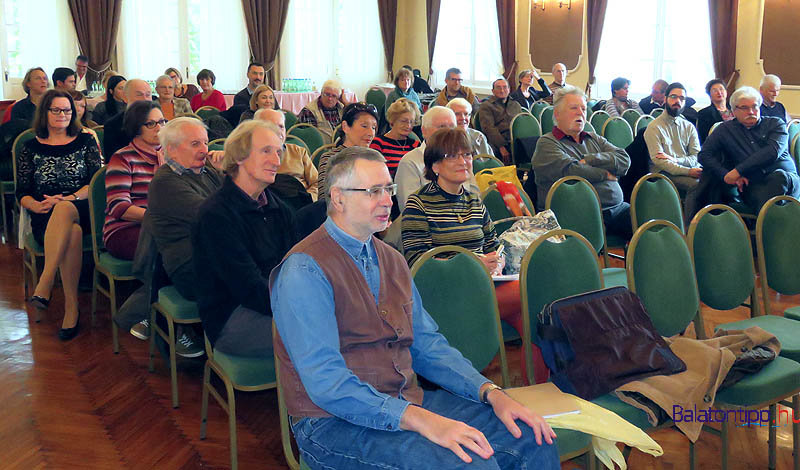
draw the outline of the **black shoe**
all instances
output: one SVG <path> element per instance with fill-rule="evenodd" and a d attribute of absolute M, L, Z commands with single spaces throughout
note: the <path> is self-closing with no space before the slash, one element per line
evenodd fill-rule
<path fill-rule="evenodd" d="M 49 306 L 50 300 L 37 295 L 33 295 L 30 299 L 30 303 L 36 308 L 40 310 L 46 310 Z"/>
<path fill-rule="evenodd" d="M 63 341 L 67 341 L 73 339 L 77 334 L 79 329 L 79 325 L 80 311 L 78 313 L 78 319 L 77 319 L 74 327 L 70 328 L 61 328 L 58 333 L 58 337 Z"/>

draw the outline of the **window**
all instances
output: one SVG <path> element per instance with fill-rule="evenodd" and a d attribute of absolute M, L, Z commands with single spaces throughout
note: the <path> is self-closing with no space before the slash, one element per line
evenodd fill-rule
<path fill-rule="evenodd" d="M 709 103 L 704 86 L 714 75 L 707 1 L 687 0 L 609 0 L 607 8 L 595 74 L 597 82 L 593 89 L 593 96 L 607 98 L 611 96 L 610 83 L 616 77 L 621 76 L 630 79 L 630 97 L 639 99 L 650 94 L 654 81 L 661 78 L 669 82 L 679 81 L 686 87 L 688 95 L 701 104 Z"/>
<path fill-rule="evenodd" d="M 154 80 L 169 67 L 175 67 L 182 71 L 185 80 L 192 81 L 198 72 L 204 68 L 212 70 L 217 77 L 215 88 L 223 92 L 236 92 L 247 84 L 246 71 L 250 55 L 241 0 L 219 0 L 211 7 L 201 0 L 125 0 L 122 7 L 118 40 L 120 71 L 125 77 Z"/>
<path fill-rule="evenodd" d="M 30 67 L 42 67 L 50 76 L 55 68 L 62 66 L 74 68 L 75 59 L 79 52 L 77 38 L 67 2 L 60 0 L 50 0 L 42 2 L 31 2 L 23 0 L 0 0 L 2 7 L 0 30 L 3 34 L 0 44 L 5 44 L 3 59 L 4 70 L 7 75 L 3 95 L 13 98 L 24 97 L 20 81 Z"/>
<path fill-rule="evenodd" d="M 377 83 L 385 82 L 387 78 L 382 37 L 380 31 L 377 2 L 373 0 L 291 0 L 280 48 L 280 74 L 281 78 L 310 79 L 313 86 L 319 91 L 325 80 L 338 77 L 344 88 L 353 90 L 359 99 L 363 100 L 368 89 Z"/>
<path fill-rule="evenodd" d="M 490 88 L 493 81 L 502 75 L 503 69 L 497 18 L 496 2 L 483 0 L 442 0 L 432 66 L 433 72 L 432 85 L 441 88 L 445 86 L 445 73 L 449 68 L 456 67 L 462 71 L 462 78 L 466 84 Z"/>

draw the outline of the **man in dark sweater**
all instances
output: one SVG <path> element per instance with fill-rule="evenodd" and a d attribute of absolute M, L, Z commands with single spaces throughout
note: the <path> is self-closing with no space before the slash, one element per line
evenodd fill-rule
<path fill-rule="evenodd" d="M 795 164 L 788 151 L 788 136 L 785 123 L 781 118 L 760 115 L 761 95 L 752 87 L 741 87 L 731 95 L 730 102 L 736 119 L 722 123 L 707 137 L 697 158 L 704 168 L 701 184 L 710 184 L 710 203 L 720 202 L 716 196 L 718 188 L 738 190 L 743 200 L 756 214 L 767 200 L 778 195 L 788 195 L 796 198 L 800 197 L 800 181 Z M 722 194 L 729 193 L 723 190 Z"/>
<path fill-rule="evenodd" d="M 788 124 L 792 119 L 783 104 L 777 101 L 778 96 L 781 88 L 781 81 L 779 77 L 773 74 L 767 74 L 762 79 L 760 83 L 759 91 L 762 97 L 763 101 L 760 107 L 760 113 L 763 118 L 769 116 L 779 118 Z"/>
<path fill-rule="evenodd" d="M 264 84 L 265 72 L 265 68 L 262 64 L 255 62 L 249 64 L 247 71 L 248 85 L 237 93 L 234 97 L 233 105 L 244 105 L 249 106 L 250 99 L 253 92 L 259 85 Z"/>
<path fill-rule="evenodd" d="M 167 161 L 156 172 L 150 184 L 148 192 L 148 207 L 144 223 L 150 229 L 162 259 L 165 270 L 178 292 L 188 300 L 196 300 L 197 277 L 192 260 L 192 246 L 191 233 L 201 205 L 222 185 L 223 177 L 220 163 L 209 160 L 207 130 L 202 122 L 189 116 L 172 119 L 160 132 L 159 137 Z M 177 333 L 180 354 L 187 357 L 197 352 L 202 353 L 202 345 L 188 328 Z M 185 333 L 188 339 L 182 339 Z"/>
<path fill-rule="evenodd" d="M 270 272 L 297 241 L 293 212 L 267 187 L 275 182 L 284 149 L 280 131 L 274 124 L 259 120 L 251 120 L 238 126 L 227 139 L 223 167 L 227 176 L 220 190 L 208 198 L 201 206 L 192 235 L 193 259 L 197 280 L 198 306 L 205 333 L 216 350 L 240 356 L 271 357 L 272 351 L 271 329 L 272 321 L 268 280 Z"/>
<path fill-rule="evenodd" d="M 103 147 L 104 153 L 104 159 L 107 163 L 112 155 L 118 150 L 129 145 L 133 137 L 126 134 L 123 125 L 125 111 L 122 111 L 106 121 L 104 128 L 104 143 Z M 131 79 L 126 82 L 123 92 L 128 107 L 135 102 L 140 101 L 151 101 L 151 89 L 149 84 L 143 80 L 139 79 Z"/>

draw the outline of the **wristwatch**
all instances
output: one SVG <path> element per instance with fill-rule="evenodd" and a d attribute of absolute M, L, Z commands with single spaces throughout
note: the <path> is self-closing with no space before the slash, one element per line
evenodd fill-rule
<path fill-rule="evenodd" d="M 490 383 L 488 387 L 485 389 L 480 398 L 481 398 L 481 402 L 488 405 L 489 404 L 488 399 L 488 395 L 491 391 L 496 390 L 498 390 L 503 391 L 502 387 L 499 386 L 493 383 Z"/>

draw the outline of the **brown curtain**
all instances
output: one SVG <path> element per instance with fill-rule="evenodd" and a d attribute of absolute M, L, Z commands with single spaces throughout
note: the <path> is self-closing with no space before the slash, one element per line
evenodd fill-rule
<path fill-rule="evenodd" d="M 594 73 L 598 55 L 607 4 L 607 0 L 588 0 L 587 5 L 587 41 L 589 74 L 589 81 L 586 86 L 587 91 L 591 89 L 591 84 L 595 83 L 595 79 Z"/>
<path fill-rule="evenodd" d="M 736 37 L 738 13 L 738 0 L 709 0 L 709 12 L 712 52 L 715 75 L 726 82 L 729 94 L 733 91 L 739 72 L 735 67 L 736 47 Z"/>
<path fill-rule="evenodd" d="M 393 60 L 395 44 L 396 22 L 398 0 L 378 0 L 379 19 L 384 48 L 386 66 L 390 80 L 393 78 Z"/>
<path fill-rule="evenodd" d="M 441 4 L 441 0 L 426 0 L 427 28 L 427 32 L 429 63 L 429 70 L 432 65 L 432 61 L 438 27 L 439 16 Z"/>
<path fill-rule="evenodd" d="M 275 89 L 277 76 L 274 67 L 288 11 L 289 0 L 242 0 L 244 14 L 252 61 L 263 63 L 267 71 L 267 84 Z"/>
<path fill-rule="evenodd" d="M 514 90 L 514 77 L 516 62 L 516 45 L 515 22 L 515 4 L 514 0 L 496 0 L 497 15 L 502 59 L 504 70 L 504 75 L 509 82 L 510 87 Z"/>
<path fill-rule="evenodd" d="M 91 81 L 98 80 L 100 75 L 111 66 L 111 56 L 115 48 L 121 12 L 122 0 L 108 0 L 100 2 L 93 0 L 67 0 L 73 20 L 81 52 L 88 57 L 88 65 L 93 76 Z M 87 72 L 87 85 L 89 85 L 89 76 Z"/>

